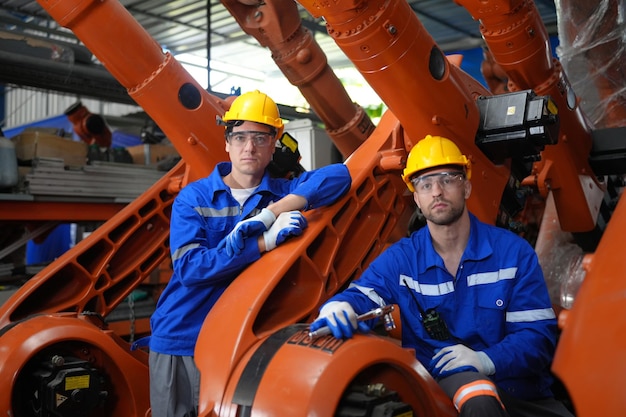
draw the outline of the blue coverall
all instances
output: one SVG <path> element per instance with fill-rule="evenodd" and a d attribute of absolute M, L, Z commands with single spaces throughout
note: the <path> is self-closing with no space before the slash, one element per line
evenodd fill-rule
<path fill-rule="evenodd" d="M 496 385 L 512 396 L 521 399 L 535 399 L 552 397 L 551 387 L 553 380 L 549 368 L 555 350 L 557 326 L 555 315 L 536 253 L 526 241 L 509 231 L 483 223 L 470 213 L 471 228 L 469 240 L 460 262 L 456 276 L 451 275 L 445 267 L 443 260 L 433 247 L 429 230 L 426 226 L 392 245 L 378 257 L 348 289 L 332 297 L 329 301 L 348 301 L 357 314 L 388 304 L 397 304 L 401 313 L 403 346 L 415 349 L 417 359 L 428 368 L 436 351 L 445 346 L 463 344 L 476 351 L 484 351 L 493 361 L 496 371 L 491 377 Z M 451 340 L 441 341 L 431 338 L 422 323 L 417 301 L 423 311 L 434 308 L 444 320 L 452 336 Z"/>
<path fill-rule="evenodd" d="M 158 302 L 157 307 L 151 318 L 151 336 L 149 344 L 150 350 L 159 353 L 180 356 L 193 356 L 198 335 L 206 316 L 227 287 L 246 266 L 260 258 L 257 239 L 247 239 L 243 252 L 237 256 L 228 256 L 225 250 L 218 249 L 218 245 L 240 220 L 256 215 L 263 208 L 289 194 L 296 194 L 307 199 L 307 209 L 329 205 L 345 194 L 352 184 L 348 168 L 342 164 L 333 164 L 304 173 L 292 180 L 271 178 L 267 171 L 258 187 L 242 206 L 232 197 L 229 187 L 221 179 L 231 171 L 231 162 L 219 163 L 208 177 L 189 184 L 183 188 L 173 203 L 170 226 L 170 246 L 173 265 L 173 274 Z"/>

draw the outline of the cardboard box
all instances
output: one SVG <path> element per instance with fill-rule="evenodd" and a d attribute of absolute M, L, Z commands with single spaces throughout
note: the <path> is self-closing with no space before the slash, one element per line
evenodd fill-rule
<path fill-rule="evenodd" d="M 66 166 L 81 167 L 85 165 L 87 158 L 87 154 L 88 148 L 86 143 L 81 141 L 75 141 L 49 133 L 44 130 L 25 130 L 24 132 L 11 138 L 15 145 L 17 159 L 22 163 L 31 161 L 36 158 L 58 158 L 63 159 Z"/>
<path fill-rule="evenodd" d="M 126 148 L 132 157 L 134 164 L 145 165 L 152 165 L 157 163 L 169 156 L 178 156 L 178 153 L 173 146 L 157 144 L 145 144 L 128 147 Z"/>

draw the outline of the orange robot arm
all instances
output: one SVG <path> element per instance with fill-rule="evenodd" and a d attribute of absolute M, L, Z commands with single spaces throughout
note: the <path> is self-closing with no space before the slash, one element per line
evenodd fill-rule
<path fill-rule="evenodd" d="M 544 196 L 551 191 L 554 196 L 562 230 L 574 232 L 586 232 L 594 229 L 604 192 L 605 185 L 599 182 L 593 174 L 587 159 L 591 149 L 591 132 L 571 85 L 557 60 L 551 56 L 547 31 L 533 2 L 528 0 L 502 1 L 490 1 L 486 7 L 482 1 L 460 0 L 459 4 L 465 7 L 475 19 L 480 21 L 482 34 L 496 62 L 509 77 L 509 85 L 515 90 L 533 89 L 536 94 L 550 96 L 557 106 L 561 125 L 560 139 L 556 145 L 546 147 L 542 154 L 542 161 L 536 164 L 534 176 L 527 181 L 536 184 Z"/>
<path fill-rule="evenodd" d="M 200 416 L 282 415 L 332 414 L 350 389 L 380 383 L 397 394 L 417 415 L 455 416 L 455 408 L 413 354 L 393 341 L 373 335 L 358 335 L 346 342 L 327 337 L 316 343 L 306 339 L 306 326 L 322 303 L 357 277 L 388 244 L 405 235 L 414 204 L 400 176 L 409 149 L 428 133 L 455 138 L 463 152 L 472 158 L 474 197 L 469 201 L 470 209 L 484 221 L 495 222 L 504 189 L 512 177 L 509 164 L 495 165 L 474 143 L 481 116 L 476 100 L 492 94 L 447 59 L 404 0 L 314 2 L 307 0 L 300 3 L 314 16 L 324 16 L 329 33 L 390 109 L 372 132 L 370 122 L 345 95 L 321 54 L 295 16 L 293 5 L 281 2 L 250 5 L 228 0 L 227 6 L 246 30 L 271 49 L 276 61 L 291 82 L 298 85 L 325 122 L 353 177 L 350 192 L 333 206 L 307 212 L 308 232 L 267 254 L 246 269 L 225 292 L 206 319 L 198 340 L 195 358 L 201 374 Z M 129 351 L 129 343 L 116 336 L 102 320 L 168 256 L 169 214 L 174 196 L 187 181 L 207 175 L 225 156 L 222 130 L 214 123 L 229 104 L 203 91 L 177 61 L 158 46 L 117 1 L 41 0 L 41 4 L 58 23 L 73 31 L 159 125 L 185 161 L 90 236 L 30 280 L 0 308 L 0 353 L 12 360 L 0 366 L 12 394 L 0 397 L 0 409 L 19 407 L 22 392 L 35 392 L 31 377 L 59 367 L 60 359 L 76 358 L 80 375 L 108 377 L 109 400 L 103 402 L 104 414 L 137 417 L 148 415 L 147 356 L 144 351 Z M 600 187 L 585 161 L 591 145 L 588 128 L 563 72 L 547 51 L 545 32 L 531 2 L 475 2 L 466 1 L 465 7 L 482 23 L 484 36 L 497 64 L 508 74 L 509 86 L 551 96 L 558 106 L 563 128 L 557 145 L 547 146 L 528 181 L 545 195 L 553 192 L 563 227 L 574 232 L 593 229 Z M 620 236 L 621 222 L 615 222 L 616 229 L 607 228 L 608 243 L 599 245 L 596 260 L 608 263 L 613 252 L 607 250 Z M 587 328 L 598 309 L 587 291 L 585 307 L 570 312 Z M 558 355 L 555 364 L 561 370 L 580 356 L 588 363 L 594 349 L 585 349 L 581 356 Z M 617 273 L 591 262 L 588 277 Z M 322 85 L 340 92 L 335 103 L 320 93 Z M 607 295 L 599 278 L 588 285 L 593 294 Z M 606 357 L 614 357 L 621 338 L 612 339 Z M 95 384 L 88 393 L 100 397 L 105 390 Z M 612 280 L 614 295 L 623 292 L 618 280 Z M 564 340 L 570 345 L 576 340 L 566 329 Z M 585 401 L 577 384 L 575 401 Z M 605 414 L 618 409 L 612 401 Z M 624 212 L 623 202 L 615 215 Z M 115 20 L 116 25 L 100 25 Z"/>
<path fill-rule="evenodd" d="M 299 88 L 304 97 L 323 122 L 330 137 L 344 157 L 348 157 L 372 132 L 375 126 L 362 108 L 350 99 L 338 78 L 329 66 L 325 55 L 309 30 L 303 26 L 296 3 L 291 0 L 279 0 L 251 5 L 235 0 L 226 0 L 222 2 L 246 33 L 256 38 L 261 45 L 269 48 L 276 63 L 290 83 Z"/>

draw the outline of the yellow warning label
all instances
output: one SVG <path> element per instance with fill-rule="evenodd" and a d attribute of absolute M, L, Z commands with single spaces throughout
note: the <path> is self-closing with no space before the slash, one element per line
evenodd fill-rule
<path fill-rule="evenodd" d="M 282 137 L 281 138 L 281 142 L 286 146 L 294 153 L 296 152 L 298 146 L 296 141 L 287 133 L 284 133 Z"/>
<path fill-rule="evenodd" d="M 56 396 L 56 406 L 57 408 L 64 402 L 69 398 L 67 397 L 57 393 Z"/>
<path fill-rule="evenodd" d="M 553 114 L 558 114 L 558 108 L 556 105 L 552 100 L 548 100 L 547 109 Z"/>
<path fill-rule="evenodd" d="M 79 376 L 67 377 L 65 380 L 65 391 L 68 391 L 76 389 L 84 389 L 89 387 L 90 383 L 90 375 L 81 375 Z"/>

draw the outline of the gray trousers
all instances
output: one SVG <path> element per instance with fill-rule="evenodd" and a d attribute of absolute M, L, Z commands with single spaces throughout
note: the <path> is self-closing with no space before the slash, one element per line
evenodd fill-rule
<path fill-rule="evenodd" d="M 199 396 L 200 374 L 192 356 L 174 356 L 150 351 L 149 358 L 150 392 L 150 400 L 152 417 L 196 417 Z"/>

